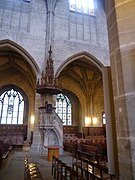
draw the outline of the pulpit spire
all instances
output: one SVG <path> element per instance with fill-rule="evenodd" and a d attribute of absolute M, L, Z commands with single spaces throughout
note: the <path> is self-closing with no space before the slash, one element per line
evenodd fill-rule
<path fill-rule="evenodd" d="M 53 63 L 52 54 L 51 45 L 49 50 L 49 52 L 48 50 L 49 55 L 47 59 L 46 64 L 45 71 L 43 71 L 42 70 L 41 77 L 42 78 L 38 79 L 37 84 L 37 93 L 42 94 L 58 94 L 62 92 L 61 88 L 60 90 L 60 85 L 59 85 L 57 80 L 54 76 L 54 70 Z"/>

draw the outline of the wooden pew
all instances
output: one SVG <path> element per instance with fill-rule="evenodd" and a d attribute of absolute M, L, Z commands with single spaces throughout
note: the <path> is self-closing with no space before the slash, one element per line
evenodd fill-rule
<path fill-rule="evenodd" d="M 8 155 L 12 149 L 12 147 L 9 140 L 7 139 L 5 139 L 5 141 L 0 140 L 0 168 L 2 164 L 2 160 L 7 158 Z"/>
<path fill-rule="evenodd" d="M 108 169 L 105 162 L 104 161 L 102 162 L 95 161 L 94 159 L 92 160 L 90 160 L 83 156 L 83 155 L 82 153 L 82 157 L 80 153 L 79 155 L 74 155 L 73 158 L 72 164 L 73 170 L 77 171 L 78 175 L 80 171 L 82 177 L 83 177 L 87 180 L 106 180 L 104 179 L 108 180 L 112 180 L 113 178 L 112 176 L 108 174 Z"/>
<path fill-rule="evenodd" d="M 69 166 L 65 163 L 63 162 L 59 159 L 54 156 L 53 155 L 52 162 L 52 174 L 55 180 L 56 177 L 56 180 L 84 180 L 84 178 L 82 177 L 80 172 L 76 169 L 76 170 Z"/>

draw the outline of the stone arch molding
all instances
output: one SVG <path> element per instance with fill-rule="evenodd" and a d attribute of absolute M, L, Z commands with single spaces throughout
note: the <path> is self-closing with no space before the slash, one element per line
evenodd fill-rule
<path fill-rule="evenodd" d="M 8 47 L 9 48 L 20 54 L 23 58 L 25 58 L 32 68 L 37 75 L 40 71 L 38 66 L 35 60 L 34 59 L 25 49 L 15 42 L 12 41 L 8 39 L 4 39 L 6 40 L 0 40 L 0 49 Z"/>
<path fill-rule="evenodd" d="M 83 58 L 84 58 L 90 61 L 90 63 L 94 65 L 102 72 L 102 69 L 104 66 L 101 62 L 92 55 L 85 51 L 81 52 L 80 52 L 73 55 L 66 59 L 59 67 L 56 72 L 55 77 L 58 77 L 65 67 L 69 64 L 78 59 Z"/>

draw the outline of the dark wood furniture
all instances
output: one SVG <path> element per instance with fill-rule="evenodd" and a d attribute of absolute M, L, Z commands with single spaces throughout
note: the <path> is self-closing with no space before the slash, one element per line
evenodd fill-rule
<path fill-rule="evenodd" d="M 12 125 L 4 124 L 5 125 L 1 124 L 0 127 L 0 140 L 5 141 L 3 140 L 8 139 L 10 141 L 11 145 L 15 146 L 19 145 L 17 146 L 21 145 L 19 146 L 23 145 L 24 142 L 27 138 L 27 125 L 16 125 L 10 124 Z"/>
<path fill-rule="evenodd" d="M 63 128 L 63 134 L 77 134 L 78 132 L 78 126 L 71 126 L 73 125 L 70 126 L 66 125 L 68 126 L 64 125 Z"/>
<path fill-rule="evenodd" d="M 52 173 L 55 179 L 58 180 L 95 180 L 113 180 L 113 176 L 109 175 L 108 172 L 108 168 L 106 162 L 102 161 L 98 162 L 94 160 L 88 159 L 87 160 L 87 156 L 84 156 L 80 154 L 78 154 L 73 156 L 72 167 L 69 166 L 65 163 L 60 160 L 60 159 L 53 156 L 52 165 Z"/>

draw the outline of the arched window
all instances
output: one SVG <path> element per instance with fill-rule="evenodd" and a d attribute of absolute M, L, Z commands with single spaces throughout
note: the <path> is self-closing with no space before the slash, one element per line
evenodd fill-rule
<path fill-rule="evenodd" d="M 62 94 L 58 94 L 56 97 L 56 112 L 62 120 L 63 121 L 63 125 L 70 125 L 72 124 L 71 113 L 71 105 L 70 100 L 67 98 L 68 97 Z"/>
<path fill-rule="evenodd" d="M 21 94 L 17 91 L 12 88 L 12 89 L 4 91 L 0 96 L 0 124 L 23 124 L 24 107 L 24 100 Z"/>
<path fill-rule="evenodd" d="M 76 12 L 90 15 L 94 15 L 94 0 L 69 0 L 69 6 L 70 10 Z"/>

